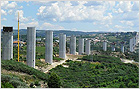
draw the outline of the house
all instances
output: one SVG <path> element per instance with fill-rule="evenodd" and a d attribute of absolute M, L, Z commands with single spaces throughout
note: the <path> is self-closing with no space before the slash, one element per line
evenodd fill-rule
<path fill-rule="evenodd" d="M 21 47 L 27 42 L 20 41 L 19 42 L 19 46 Z M 13 46 L 18 46 L 18 41 L 13 41 Z"/>
<path fill-rule="evenodd" d="M 37 43 L 38 42 L 41 42 L 41 38 L 36 38 Z"/>

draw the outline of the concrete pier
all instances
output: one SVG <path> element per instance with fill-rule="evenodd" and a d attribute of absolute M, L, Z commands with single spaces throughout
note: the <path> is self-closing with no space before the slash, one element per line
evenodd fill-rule
<path fill-rule="evenodd" d="M 136 35 L 136 44 L 140 43 L 139 42 L 139 32 L 137 32 Z"/>
<path fill-rule="evenodd" d="M 121 42 L 121 52 L 124 53 L 124 42 Z"/>
<path fill-rule="evenodd" d="M 83 38 L 79 38 L 79 48 L 78 46 L 79 50 L 78 48 L 79 54 L 80 55 L 82 55 L 84 52 L 84 39 Z"/>
<path fill-rule="evenodd" d="M 130 48 L 130 52 L 133 52 L 134 50 L 134 42 L 133 44 L 134 41 L 133 40 L 135 39 L 131 38 L 129 44 Z"/>
<path fill-rule="evenodd" d="M 107 42 L 105 40 L 103 43 L 103 50 L 106 51 L 107 51 Z"/>
<path fill-rule="evenodd" d="M 134 36 L 133 39 L 133 44 L 135 48 L 136 42 L 136 36 Z"/>
<path fill-rule="evenodd" d="M 75 36 L 71 36 L 70 41 L 70 54 L 71 54 L 75 55 L 76 53 L 76 37 Z"/>
<path fill-rule="evenodd" d="M 35 68 L 35 62 L 36 48 L 36 31 L 35 27 L 27 27 L 27 65 L 31 67 Z"/>
<path fill-rule="evenodd" d="M 91 40 L 86 40 L 86 46 L 85 49 L 86 47 L 85 52 L 87 55 L 90 55 L 90 44 Z"/>
<path fill-rule="evenodd" d="M 4 60 L 8 60 L 13 59 L 13 27 L 3 27 L 3 31 L 2 34 L 3 32 L 2 46 L 2 59 Z"/>
<path fill-rule="evenodd" d="M 45 62 L 52 64 L 53 62 L 53 31 L 49 30 L 47 31 L 46 31 L 45 44 L 46 48 L 45 51 L 46 49 L 45 54 Z"/>
<path fill-rule="evenodd" d="M 66 57 L 66 35 L 61 33 L 60 35 L 59 33 L 59 58 L 61 58 L 65 59 Z"/>
<path fill-rule="evenodd" d="M 114 41 L 111 45 L 112 47 L 112 51 L 115 51 L 115 45 Z"/>
<path fill-rule="evenodd" d="M 0 44 L 1 42 L 1 29 L 0 31 Z M 0 52 L 0 61 L 1 59 L 1 50 Z M 0 45 L 0 50 L 1 48 L 1 43 Z"/>

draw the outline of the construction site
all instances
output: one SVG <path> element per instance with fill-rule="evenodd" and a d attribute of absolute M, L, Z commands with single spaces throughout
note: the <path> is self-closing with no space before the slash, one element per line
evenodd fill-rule
<path fill-rule="evenodd" d="M 52 20 L 55 25 L 48 22 L 43 24 L 46 26 L 54 26 L 56 29 L 45 29 L 40 27 L 41 29 L 35 26 L 30 26 L 30 24 L 23 25 L 22 19 L 27 20 L 27 18 L 24 18 L 22 11 L 15 13 L 16 17 L 16 24 L 17 28 L 11 23 L 8 25 L 3 25 L 1 31 L 1 88 L 139 88 L 139 32 L 135 31 L 120 31 L 113 32 L 109 31 L 88 31 L 88 29 L 83 28 L 81 23 L 86 21 L 82 20 L 79 25 L 84 31 L 68 29 L 68 30 L 58 25 L 63 24 L 63 25 L 68 25 L 76 21 L 72 19 L 74 18 L 69 18 L 72 15 L 65 16 L 70 19 L 70 21 L 63 21 L 59 24 L 55 23 L 58 19 L 52 18 L 54 14 L 50 14 L 49 11 L 43 15 L 49 15 L 43 18 L 41 16 L 44 9 L 44 12 L 48 10 L 55 10 L 53 6 L 59 5 L 58 3 L 62 4 L 64 2 L 52 2 L 46 5 L 52 5 L 52 7 L 41 6 L 37 11 L 41 13 L 35 13 L 42 22 L 44 18 L 47 18 L 47 21 Z M 88 23 L 93 19 L 92 25 L 95 25 L 99 23 L 94 23 L 95 18 L 91 18 L 91 20 L 88 18 L 85 24 L 89 25 L 87 28 L 91 26 Z M 78 4 L 72 4 L 72 2 L 67 2 L 66 6 L 73 7 Z M 86 9 L 86 3 L 82 2 L 78 6 Z M 110 13 L 105 17 L 98 17 L 104 19 L 112 18 L 111 13 Z M 114 29 L 120 30 L 116 27 L 120 27 L 116 24 Z M 63 18 L 59 19 L 59 21 L 67 19 L 63 17 Z M 90 8 L 88 11 L 93 9 L 92 4 Z M 118 23 L 126 23 L 124 20 Z M 29 20 L 36 21 L 30 17 Z M 79 22 L 81 18 L 75 17 L 74 19 L 78 18 Z M 73 26 L 77 25 L 78 22 L 73 24 Z M 24 25 L 24 29 L 20 27 Z M 45 8 L 41 11 L 40 8 Z M 110 26 L 107 24 L 106 28 Z M 20 7 L 21 10 L 24 7 Z M 118 11 L 114 13 L 119 13 Z M 84 16 L 89 16 L 85 15 L 81 14 Z M 29 6 L 28 4 L 25 6 Z M 56 28 L 60 28 L 59 30 Z"/>
<path fill-rule="evenodd" d="M 118 44 L 120 44 L 120 47 L 117 48 L 116 44 L 119 42 L 110 42 L 107 40 L 99 40 L 99 43 L 96 38 L 96 40 L 92 38 L 86 38 L 72 35 L 71 37 L 67 37 L 66 34 L 62 33 L 60 33 L 58 39 L 54 41 L 53 31 L 51 30 L 47 30 L 45 33 L 45 39 L 43 43 L 39 42 L 36 41 L 36 31 L 35 27 L 27 27 L 27 41 L 21 46 L 19 46 L 19 40 L 17 46 L 13 46 L 14 42 L 13 41 L 13 27 L 3 27 L 2 36 L 2 60 L 13 60 L 24 63 L 26 65 L 30 67 L 32 67 L 42 72 L 47 73 L 51 70 L 59 65 L 61 65 L 66 68 L 70 66 L 67 65 L 67 61 L 71 61 L 70 60 L 79 62 L 83 60 L 78 60 L 85 56 L 89 56 L 90 62 L 92 62 L 94 63 L 92 59 L 93 59 L 92 55 L 102 55 L 105 53 L 110 53 L 109 55 L 116 57 L 120 57 L 120 60 L 125 63 L 129 63 L 134 64 L 138 66 L 138 62 L 133 60 L 130 60 L 120 56 L 126 56 L 125 53 L 131 53 L 136 52 L 136 46 L 137 48 L 139 42 L 138 33 L 132 38 L 130 39 L 129 46 L 129 50 L 125 50 L 125 41 L 122 41 Z M 94 49 L 93 45 L 97 44 L 100 43 L 100 48 L 103 48 L 100 51 L 96 50 L 92 50 Z M 116 51 L 116 48 L 120 50 L 121 51 Z M 41 44 L 45 44 L 43 45 L 41 47 Z M 108 47 L 109 45 L 109 49 Z M 42 49 L 43 47 L 43 51 Z"/>

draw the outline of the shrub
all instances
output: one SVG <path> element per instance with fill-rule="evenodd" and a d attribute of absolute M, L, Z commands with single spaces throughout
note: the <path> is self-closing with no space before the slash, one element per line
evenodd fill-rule
<path fill-rule="evenodd" d="M 27 87 L 26 83 L 16 80 L 10 80 L 9 83 L 11 83 L 16 89 L 18 86 Z"/>
<path fill-rule="evenodd" d="M 31 76 L 35 79 L 36 79 L 36 76 L 35 75 Z"/>
<path fill-rule="evenodd" d="M 53 60 L 58 60 L 56 61 L 64 60 L 64 59 L 56 57 L 53 56 Z"/>
<path fill-rule="evenodd" d="M 1 82 L 5 82 L 3 83 L 9 82 L 9 81 L 12 77 L 9 75 L 5 75 L 1 74 Z"/>
<path fill-rule="evenodd" d="M 14 88 L 14 86 L 8 82 L 4 83 L 1 83 L 1 88 Z"/>
<path fill-rule="evenodd" d="M 48 84 L 49 88 L 60 88 L 61 84 L 60 79 L 58 75 L 54 73 L 51 73 L 51 74 L 48 80 Z"/>
<path fill-rule="evenodd" d="M 33 83 L 37 86 L 41 86 L 40 85 L 39 81 L 35 81 L 35 83 Z"/>
<path fill-rule="evenodd" d="M 38 70 L 28 66 L 20 62 L 18 62 L 11 60 L 2 60 L 1 62 L 1 66 L 3 69 L 17 71 L 17 72 L 21 72 L 26 73 L 30 75 L 34 75 L 38 78 L 42 80 L 47 81 L 48 77 L 48 75 Z"/>

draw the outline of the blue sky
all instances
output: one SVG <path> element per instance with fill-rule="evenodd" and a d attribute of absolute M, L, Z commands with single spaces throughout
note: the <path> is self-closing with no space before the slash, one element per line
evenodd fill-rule
<path fill-rule="evenodd" d="M 2 1 L 1 4 L 1 23 L 2 27 L 1 28 L 4 26 L 13 26 L 14 29 L 17 29 L 17 14 L 19 11 L 20 15 L 20 29 L 26 29 L 26 28 L 31 26 L 35 26 L 37 30 L 49 30 L 47 29 L 56 30 L 67 30 L 91 32 L 96 31 L 104 31 L 119 32 L 124 31 L 122 32 L 131 31 L 139 31 L 139 1 Z"/>

